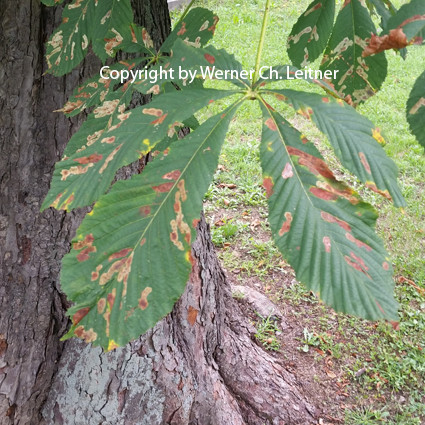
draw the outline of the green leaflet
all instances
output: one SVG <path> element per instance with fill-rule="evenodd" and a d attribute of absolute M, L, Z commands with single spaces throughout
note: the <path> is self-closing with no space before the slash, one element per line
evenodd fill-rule
<path fill-rule="evenodd" d="M 62 16 L 62 23 L 55 31 L 46 45 L 46 58 L 48 67 L 48 71 L 58 76 L 64 75 L 70 71 L 81 62 L 87 52 L 92 36 L 92 32 L 93 26 L 89 23 L 93 21 L 94 13 L 94 0 L 74 0 L 73 2 L 65 6 Z"/>
<path fill-rule="evenodd" d="M 397 319 L 397 305 L 392 295 L 393 284 L 391 266 L 381 241 L 373 231 L 377 215 L 371 206 L 363 202 L 355 192 L 336 180 L 314 145 L 308 141 L 281 116 L 263 104 L 262 108 L 264 117 L 263 132 L 260 153 L 266 191 L 268 196 L 270 225 L 278 247 L 294 268 L 298 280 L 320 295 L 321 299 L 336 310 L 370 319 L 384 318 Z"/>
<path fill-rule="evenodd" d="M 77 232 L 72 251 L 64 258 L 61 279 L 62 288 L 74 305 L 68 312 L 74 323 L 65 338 L 76 336 L 108 350 L 121 346 L 138 337 L 171 311 L 184 290 L 192 266 L 191 245 L 196 237 L 196 227 L 202 207 L 203 197 L 208 188 L 218 163 L 219 154 L 231 119 L 240 102 L 236 102 L 225 111 L 211 118 L 187 137 L 173 144 L 167 153 L 157 157 L 147 165 L 142 174 L 134 176 L 129 180 L 117 182 L 108 194 L 101 197 L 90 214 L 86 217 Z"/>
<path fill-rule="evenodd" d="M 320 69 L 324 70 L 339 71 L 337 78 L 332 81 L 341 97 L 356 105 L 374 95 L 381 86 L 387 74 L 387 61 L 384 54 L 375 55 L 365 58 L 361 55 L 366 48 L 372 33 L 376 33 L 375 27 L 369 15 L 367 8 L 362 0 L 351 0 L 344 3 L 339 13 L 327 48 L 324 55 Z"/>
<path fill-rule="evenodd" d="M 169 53 L 177 39 L 183 40 L 186 44 L 196 48 L 198 48 L 204 45 L 211 40 L 214 34 L 219 18 L 208 9 L 198 8 L 193 8 L 189 12 L 182 21 L 178 23 L 162 45 L 159 51 Z"/>
<path fill-rule="evenodd" d="M 131 0 L 111 0 L 107 1 L 98 1 L 95 8 L 94 25 L 92 36 L 92 47 L 94 52 L 103 62 L 107 59 L 115 56 L 116 51 L 120 49 L 123 41 L 131 37 L 130 27 L 133 20 L 133 16 Z"/>
<path fill-rule="evenodd" d="M 82 134 L 85 139 L 90 141 L 83 147 L 69 157 L 65 157 L 56 164 L 51 187 L 42 205 L 42 209 L 50 207 L 69 210 L 88 205 L 99 198 L 109 187 L 118 169 L 140 158 L 149 152 L 162 140 L 173 135 L 182 125 L 182 121 L 190 117 L 198 110 L 218 99 L 238 93 L 233 90 L 190 90 L 164 94 L 158 97 L 148 104 L 125 112 L 124 105 L 118 116 L 109 123 L 108 130 L 99 135 L 96 120 L 101 119 L 101 126 L 104 126 L 111 113 L 117 107 L 119 100 L 107 102 L 93 111 L 94 118 L 88 120 Z M 94 131 L 86 137 L 90 128 Z"/>
<path fill-rule="evenodd" d="M 313 121 L 320 130 L 326 134 L 342 164 L 359 178 L 370 189 L 394 201 L 395 206 L 402 206 L 406 204 L 397 182 L 398 170 L 393 160 L 388 157 L 381 145 L 386 143 L 379 130 L 365 117 L 361 115 L 353 108 L 340 100 L 336 100 L 316 94 L 290 90 L 269 90 L 268 93 L 274 94 L 277 99 L 289 103 L 295 110 L 306 118 Z"/>
<path fill-rule="evenodd" d="M 425 147 L 425 77 L 425 70 L 419 77 L 416 81 L 413 87 L 407 102 L 407 108 L 406 112 L 407 116 L 407 120 L 410 126 L 412 132 L 416 137 L 420 144 Z"/>
<path fill-rule="evenodd" d="M 288 55 L 294 65 L 299 68 L 303 68 L 307 66 L 321 55 L 326 46 L 332 30 L 335 12 L 335 0 L 314 0 L 307 8 L 305 12 L 300 16 L 297 22 L 294 26 L 288 38 Z"/>
<path fill-rule="evenodd" d="M 46 56 L 49 71 L 58 76 L 64 75 L 70 71 L 82 61 L 86 54 L 90 43 L 96 55 L 103 60 L 114 56 L 122 41 L 130 37 L 130 26 L 133 20 L 133 15 L 130 0 L 111 0 L 107 1 L 87 0 L 75 0 L 64 8 L 61 25 L 55 31 L 47 43 Z"/>

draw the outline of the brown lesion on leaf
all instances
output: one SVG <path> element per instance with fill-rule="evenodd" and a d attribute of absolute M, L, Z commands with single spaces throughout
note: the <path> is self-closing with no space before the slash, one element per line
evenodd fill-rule
<path fill-rule="evenodd" d="M 107 283 L 117 274 L 116 281 L 123 284 L 122 297 L 125 297 L 127 289 L 127 284 L 128 278 L 130 273 L 134 254 L 134 250 L 131 250 L 131 254 L 126 258 L 122 258 L 114 262 L 107 271 L 100 276 L 99 285 L 103 286 Z"/>
<path fill-rule="evenodd" d="M 367 272 L 369 269 L 362 258 L 357 256 L 354 252 L 350 252 L 351 257 L 347 256 L 348 255 L 344 256 L 345 261 L 352 267 L 358 271 L 362 272 L 364 274 L 370 279 L 371 279 L 371 277 Z"/>
<path fill-rule="evenodd" d="M 90 311 L 90 309 L 88 306 L 77 311 L 72 317 L 72 319 L 73 325 L 77 325 Z"/>
<path fill-rule="evenodd" d="M 157 193 L 166 193 L 170 191 L 174 186 L 175 183 L 171 182 L 166 182 L 168 183 L 164 183 L 157 186 L 153 186 L 152 189 Z"/>
<path fill-rule="evenodd" d="M 114 54 L 114 49 L 115 49 L 123 42 L 123 38 L 119 32 L 115 29 L 111 27 L 111 31 L 115 34 L 115 37 L 109 39 L 105 39 L 106 42 L 105 47 L 106 54 L 112 57 Z"/>
<path fill-rule="evenodd" d="M 53 111 L 56 112 L 62 112 L 66 114 L 69 114 L 73 112 L 78 109 L 83 109 L 84 107 L 84 103 L 82 100 L 78 100 L 73 102 L 69 101 L 63 106 L 63 108 Z"/>
<path fill-rule="evenodd" d="M 371 251 L 372 249 L 369 245 L 355 238 L 352 234 L 347 232 L 345 236 L 349 241 L 354 243 L 360 248 L 364 248 L 368 251 Z"/>
<path fill-rule="evenodd" d="M 301 31 L 299 33 L 292 36 L 288 37 L 288 46 L 290 42 L 293 42 L 295 44 L 297 44 L 300 40 L 303 35 L 308 34 L 312 32 L 312 28 L 313 27 L 310 26 L 306 27 Z"/>
<path fill-rule="evenodd" d="M 293 173 L 292 165 L 288 162 L 285 166 L 283 171 L 282 172 L 282 177 L 283 179 L 287 179 L 293 177 L 294 174 Z"/>
<path fill-rule="evenodd" d="M 163 110 L 155 108 L 143 108 L 142 112 L 146 115 L 150 115 L 154 116 L 159 117 L 163 115 Z"/>
<path fill-rule="evenodd" d="M 99 273 L 103 266 L 100 263 L 96 268 L 96 270 L 92 272 L 91 277 L 91 281 L 96 281 L 99 277 Z"/>
<path fill-rule="evenodd" d="M 180 128 L 184 126 L 184 124 L 176 121 L 170 126 L 168 131 L 167 133 L 168 137 L 172 137 L 178 132 Z"/>
<path fill-rule="evenodd" d="M 77 260 L 81 262 L 85 261 L 89 259 L 89 254 L 93 252 L 96 252 L 97 250 L 95 246 L 93 246 L 94 238 L 92 234 L 87 234 L 83 240 L 74 243 L 73 245 L 73 249 L 81 252 L 77 255 Z"/>
<path fill-rule="evenodd" d="M 177 169 L 176 169 L 162 176 L 163 179 L 176 181 L 181 175 L 181 171 Z"/>
<path fill-rule="evenodd" d="M 213 25 L 208 28 L 208 31 L 212 32 L 214 34 L 216 28 L 217 22 L 218 24 L 219 20 L 218 16 L 214 16 L 213 19 Z"/>
<path fill-rule="evenodd" d="M 277 127 L 275 121 L 274 122 L 273 118 L 268 118 L 264 123 L 270 130 L 275 131 L 277 130 Z"/>
<path fill-rule="evenodd" d="M 97 333 L 91 328 L 88 330 L 86 332 L 83 326 L 79 326 L 75 329 L 74 333 L 78 338 L 83 339 L 86 343 L 90 343 L 95 341 L 97 338 Z"/>
<path fill-rule="evenodd" d="M 366 187 L 375 192 L 381 195 L 387 199 L 390 200 L 392 200 L 392 198 L 388 191 L 388 190 L 379 190 L 374 182 L 367 181 L 369 182 L 366 182 Z"/>
<path fill-rule="evenodd" d="M 416 114 L 421 107 L 425 107 L 425 98 L 421 97 L 416 104 L 410 109 L 409 114 L 412 115 Z"/>
<path fill-rule="evenodd" d="M 68 169 L 63 169 L 61 172 L 61 180 L 65 182 L 67 178 L 73 175 L 81 175 L 87 173 L 89 169 L 90 168 L 94 165 L 93 163 L 89 163 L 84 167 L 80 165 L 78 166 L 73 166 Z"/>
<path fill-rule="evenodd" d="M 359 199 L 353 190 L 341 184 L 335 180 L 331 181 L 316 181 L 316 187 L 310 188 L 310 192 L 316 196 L 322 199 L 327 200 L 335 200 L 339 197 L 344 198 L 349 201 L 353 205 L 359 204 Z"/>
<path fill-rule="evenodd" d="M 142 39 L 144 44 L 147 49 L 155 47 L 154 46 L 153 42 L 149 34 L 146 29 L 143 28 L 142 31 Z"/>
<path fill-rule="evenodd" d="M 313 195 L 323 200 L 328 201 L 334 201 L 338 199 L 338 195 L 337 194 L 320 188 L 315 186 L 314 186 L 309 189 L 309 190 Z"/>
<path fill-rule="evenodd" d="M 141 207 L 140 207 L 139 211 L 141 216 L 144 217 L 148 217 L 151 212 L 151 207 L 149 206 L 143 206 Z"/>
<path fill-rule="evenodd" d="M 215 58 L 214 56 L 207 53 L 205 54 L 204 55 L 204 59 L 205 57 L 206 61 L 212 65 L 215 63 Z"/>
<path fill-rule="evenodd" d="M 73 193 L 63 202 L 60 208 L 62 210 L 68 210 L 68 208 L 74 200 L 75 198 L 74 193 Z"/>
<path fill-rule="evenodd" d="M 105 318 L 106 324 L 105 332 L 108 337 L 109 337 L 110 333 L 110 315 L 112 311 L 115 302 L 116 296 L 116 288 L 113 288 L 112 292 L 107 294 L 106 305 L 106 310 L 103 315 L 104 320 Z"/>
<path fill-rule="evenodd" d="M 359 154 L 360 160 L 364 168 L 368 174 L 371 174 L 371 168 L 369 162 L 368 162 L 366 157 L 364 153 L 363 152 L 359 152 Z"/>
<path fill-rule="evenodd" d="M 82 250 L 76 257 L 79 262 L 83 262 L 89 260 L 90 256 L 90 253 L 96 252 L 97 250 L 95 246 L 91 246 Z"/>
<path fill-rule="evenodd" d="M 191 230 L 188 224 L 184 220 L 184 216 L 182 212 L 182 202 L 187 201 L 187 194 L 185 188 L 185 183 L 184 178 L 177 183 L 177 190 L 175 194 L 175 201 L 173 207 L 176 214 L 176 219 L 171 220 L 170 224 L 172 230 L 170 234 L 170 239 L 175 246 L 180 250 L 183 251 L 184 247 L 182 243 L 179 239 L 179 232 L 189 246 L 191 242 Z"/>
<path fill-rule="evenodd" d="M 85 165 L 91 163 L 96 163 L 100 161 L 103 157 L 103 155 L 95 153 L 85 157 L 82 157 L 74 159 L 74 161 L 79 163 L 80 164 Z"/>
<path fill-rule="evenodd" d="M 63 193 L 59 193 L 52 204 L 50 204 L 50 207 L 52 207 L 56 209 L 57 209 L 58 206 L 63 195 Z"/>
<path fill-rule="evenodd" d="M 285 215 L 286 220 L 284 221 L 280 230 L 279 231 L 279 236 L 281 237 L 285 234 L 289 232 L 293 219 L 292 214 L 289 212 L 285 212 L 284 217 Z"/>
<path fill-rule="evenodd" d="M 116 109 L 117 108 L 120 101 L 119 99 L 114 99 L 116 100 L 109 101 L 105 101 L 102 105 L 93 110 L 94 116 L 95 118 L 99 118 L 107 116 L 113 114 Z"/>
<path fill-rule="evenodd" d="M 263 186 L 266 191 L 266 195 L 268 199 L 269 198 L 273 195 L 273 191 L 274 183 L 272 177 L 268 176 L 265 176 L 263 180 Z"/>
<path fill-rule="evenodd" d="M 116 154 L 120 149 L 122 146 L 122 144 L 121 144 L 118 146 L 109 154 L 101 168 L 99 170 L 99 174 L 102 174 L 103 172 L 107 167 L 109 163 L 110 162 L 111 162 Z"/>
<path fill-rule="evenodd" d="M 179 31 L 177 33 L 178 36 L 181 36 L 185 34 L 187 30 L 186 27 L 186 22 L 182 22 L 181 27 Z"/>
<path fill-rule="evenodd" d="M 305 167 L 310 171 L 316 176 L 320 175 L 326 178 L 331 179 L 335 179 L 334 175 L 325 162 L 325 161 L 296 148 L 287 145 L 287 150 L 289 155 L 298 157 L 298 164 Z"/>
<path fill-rule="evenodd" d="M 111 144 L 115 142 L 116 138 L 115 136 L 112 136 L 104 138 L 101 140 L 102 145 L 103 144 Z"/>
<path fill-rule="evenodd" d="M 199 30 L 199 32 L 201 32 L 208 29 L 209 27 L 209 22 L 207 19 L 202 25 Z"/>
<path fill-rule="evenodd" d="M 110 262 L 116 259 L 123 258 L 121 257 L 126 257 L 132 250 L 132 248 L 126 248 L 112 254 L 108 257 L 108 261 Z"/>
<path fill-rule="evenodd" d="M 351 232 L 351 226 L 346 222 L 324 211 L 322 211 L 321 214 L 322 219 L 329 223 L 334 223 L 338 225 L 342 228 L 348 232 Z"/>
<path fill-rule="evenodd" d="M 143 310 L 145 310 L 148 306 L 149 304 L 147 299 L 148 295 L 152 292 L 152 288 L 150 287 L 146 287 L 141 293 L 138 304 L 140 309 Z"/>
<path fill-rule="evenodd" d="M 97 303 L 97 310 L 98 314 L 103 314 L 105 310 L 106 306 L 106 299 L 101 297 Z"/>
<path fill-rule="evenodd" d="M 323 243 L 325 247 L 325 251 L 328 253 L 332 252 L 331 251 L 331 240 L 329 236 L 324 236 L 323 239 Z"/>
<path fill-rule="evenodd" d="M 160 92 L 160 86 L 157 84 L 154 85 L 145 93 L 150 94 L 158 95 Z"/>
<path fill-rule="evenodd" d="M 362 54 L 363 57 L 367 57 L 371 55 L 379 53 L 386 50 L 393 49 L 401 49 L 409 45 L 409 43 L 405 34 L 402 28 L 391 29 L 388 34 L 382 36 L 372 35 L 367 45 Z"/>

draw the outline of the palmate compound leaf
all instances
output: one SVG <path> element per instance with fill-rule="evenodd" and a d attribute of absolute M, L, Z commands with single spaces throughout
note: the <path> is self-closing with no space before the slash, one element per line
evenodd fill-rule
<path fill-rule="evenodd" d="M 192 266 L 191 246 L 195 238 L 204 195 L 208 188 L 218 163 L 219 154 L 231 119 L 240 102 L 235 103 L 225 111 L 211 118 L 185 138 L 172 144 L 167 153 L 157 157 L 147 165 L 142 174 L 134 176 L 129 180 L 117 182 L 108 193 L 101 198 L 79 228 L 70 253 L 64 257 L 61 279 L 62 288 L 74 305 L 68 312 L 74 324 L 65 338 L 76 336 L 108 350 L 121 346 L 145 332 L 169 312 L 184 290 Z"/>
<path fill-rule="evenodd" d="M 425 148 L 425 72 L 423 72 L 416 81 L 413 87 L 407 102 L 407 120 L 410 126 L 412 132 L 416 137 L 419 143 Z"/>
<path fill-rule="evenodd" d="M 335 88 L 346 101 L 356 105 L 374 95 L 381 86 L 387 74 L 387 61 L 384 53 L 364 58 L 363 53 L 366 48 L 372 33 L 377 33 L 364 0 L 350 0 L 344 2 L 336 20 L 320 69 L 323 70 L 338 71 L 337 77 L 331 80 Z"/>
<path fill-rule="evenodd" d="M 354 191 L 336 180 L 313 144 L 308 141 L 283 118 L 264 103 L 262 107 L 264 120 L 260 154 L 266 191 L 268 196 L 270 225 L 278 247 L 294 268 L 298 280 L 320 295 L 320 298 L 336 310 L 374 320 L 382 318 L 395 321 L 397 317 L 397 305 L 392 294 L 393 286 L 391 266 L 382 243 L 373 231 L 377 215 L 373 208 L 362 201 Z"/>
<path fill-rule="evenodd" d="M 292 30 L 288 38 L 288 55 L 294 65 L 299 68 L 304 68 L 317 59 L 321 55 L 327 44 L 333 26 L 335 11 L 335 0 L 314 0 L 307 8 L 305 12 L 301 15 Z"/>
<path fill-rule="evenodd" d="M 299 91 L 271 89 L 263 92 L 275 95 L 278 100 L 287 102 L 299 113 L 314 123 L 328 138 L 332 145 L 337 156 L 345 167 L 359 178 L 370 189 L 393 201 L 395 205 L 400 207 L 406 204 L 397 182 L 398 170 L 396 165 L 386 154 L 381 145 L 386 143 L 378 128 L 374 126 L 372 122 L 344 102 L 316 94 Z"/>
<path fill-rule="evenodd" d="M 89 130 L 89 126 L 93 125 L 93 135 L 85 137 L 92 142 L 84 150 L 80 150 L 58 162 L 55 167 L 51 187 L 42 205 L 42 209 L 50 207 L 69 210 L 88 205 L 99 198 L 109 187 L 118 169 L 135 161 L 148 153 L 162 140 L 173 135 L 181 127 L 184 120 L 190 117 L 198 110 L 221 98 L 239 93 L 238 91 L 206 89 L 202 90 L 190 90 L 164 94 L 154 99 L 151 103 L 120 114 L 113 122 L 109 130 L 97 135 L 96 119 L 101 119 L 104 126 L 105 117 L 109 117 L 110 108 L 115 107 L 115 103 L 101 106 L 94 110 L 94 118 L 88 121 L 84 129 L 84 136 Z"/>

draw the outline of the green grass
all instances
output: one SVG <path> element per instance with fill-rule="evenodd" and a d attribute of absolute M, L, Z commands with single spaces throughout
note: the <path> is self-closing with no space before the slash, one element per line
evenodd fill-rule
<path fill-rule="evenodd" d="M 395 292 L 400 305 L 400 330 L 395 330 L 385 323 L 376 324 L 332 312 L 301 286 L 295 284 L 274 288 L 273 278 L 267 279 L 272 273 L 291 274 L 272 242 L 266 221 L 266 200 L 261 184 L 261 170 L 258 157 L 261 123 L 258 106 L 253 103 L 245 104 L 232 122 L 220 161 L 220 167 L 207 195 L 206 212 L 213 215 L 219 208 L 231 217 L 222 227 L 213 228 L 213 239 L 220 248 L 219 255 L 226 268 L 236 273 L 241 282 L 254 276 L 265 285 L 263 290 L 272 292 L 274 301 L 292 304 L 297 310 L 296 314 L 306 330 L 300 341 L 301 350 L 309 350 L 313 347 L 329 353 L 345 374 L 355 392 L 358 406 L 346 410 L 345 419 L 346 424 L 425 424 L 425 402 L 423 391 L 425 384 L 425 294 L 425 259 L 425 157 L 423 148 L 419 146 L 410 132 L 405 117 L 405 103 L 415 79 L 423 71 L 425 60 L 425 48 L 410 47 L 407 61 L 392 52 L 388 52 L 389 72 L 381 91 L 358 109 L 380 128 L 387 141 L 385 150 L 396 162 L 400 171 L 400 186 L 407 202 L 404 211 L 394 208 L 390 202 L 367 190 L 334 159 L 327 142 L 316 128 L 289 112 L 286 117 L 321 147 L 332 168 L 344 173 L 344 179 L 355 187 L 367 201 L 373 204 L 380 214 L 377 230 L 391 255 L 395 273 Z M 259 38 L 264 1 L 246 0 L 231 2 L 220 0 L 199 0 L 195 5 L 208 7 L 218 13 L 220 20 L 213 43 L 218 48 L 225 48 L 236 56 L 247 70 L 254 67 L 256 47 Z M 305 9 L 310 1 L 273 2 L 262 64 L 269 65 L 288 63 L 285 47 L 286 39 L 299 14 Z M 261 221 L 254 230 L 249 227 L 251 216 L 255 211 Z M 291 81 L 291 88 L 305 87 L 300 83 Z M 259 240 L 256 235 L 260 232 L 268 237 Z M 233 190 L 222 184 L 236 184 Z M 237 249 L 223 245 L 230 241 Z M 363 369 L 364 373 L 357 377 L 356 372 Z M 394 1 L 398 6 L 406 2 Z"/>
<path fill-rule="evenodd" d="M 280 332 L 276 322 L 271 316 L 264 317 L 257 313 L 259 320 L 255 323 L 256 329 L 255 337 L 262 345 L 266 350 L 273 351 L 280 351 L 280 343 L 276 335 Z"/>

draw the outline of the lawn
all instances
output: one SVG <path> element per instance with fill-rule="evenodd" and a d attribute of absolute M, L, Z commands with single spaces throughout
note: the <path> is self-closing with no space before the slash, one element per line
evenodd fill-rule
<path fill-rule="evenodd" d="M 377 230 L 392 257 L 396 296 L 400 304 L 400 325 L 398 330 L 383 322 L 373 323 L 334 312 L 296 282 L 293 272 L 278 252 L 272 240 L 267 221 L 266 199 L 263 188 L 258 153 L 261 125 L 258 107 L 253 104 L 243 106 L 232 123 L 214 180 L 207 194 L 204 207 L 211 224 L 213 240 L 230 282 L 236 285 L 248 285 L 269 296 L 279 307 L 287 325 L 283 328 L 268 318 L 253 317 L 257 327 L 259 341 L 267 349 L 272 349 L 295 375 L 306 382 L 322 410 L 324 423 L 369 424 L 381 423 L 410 425 L 425 423 L 425 344 L 424 340 L 425 326 L 425 154 L 409 131 L 405 116 L 405 104 L 412 85 L 425 64 L 425 48 L 411 47 L 406 61 L 392 51 L 388 52 L 389 72 L 381 91 L 358 109 L 380 128 L 387 141 L 385 150 L 396 162 L 400 171 L 400 186 L 407 202 L 405 210 L 395 209 L 390 202 L 363 188 L 356 178 L 348 173 L 333 156 L 326 139 L 308 122 L 288 111 L 286 116 L 323 151 L 336 175 L 351 184 L 379 211 L 380 217 Z M 199 1 L 194 4 L 214 9 L 220 18 L 213 44 L 234 54 L 247 70 L 253 68 L 265 1 L 249 0 L 234 2 L 215 0 Z M 300 13 L 306 8 L 309 1 L 289 1 L 273 2 L 263 61 L 264 66 L 289 63 L 285 48 L 287 36 Z M 306 88 L 301 82 L 287 82 L 291 88 Z M 176 10 L 172 15 L 176 19 L 182 11 Z"/>

